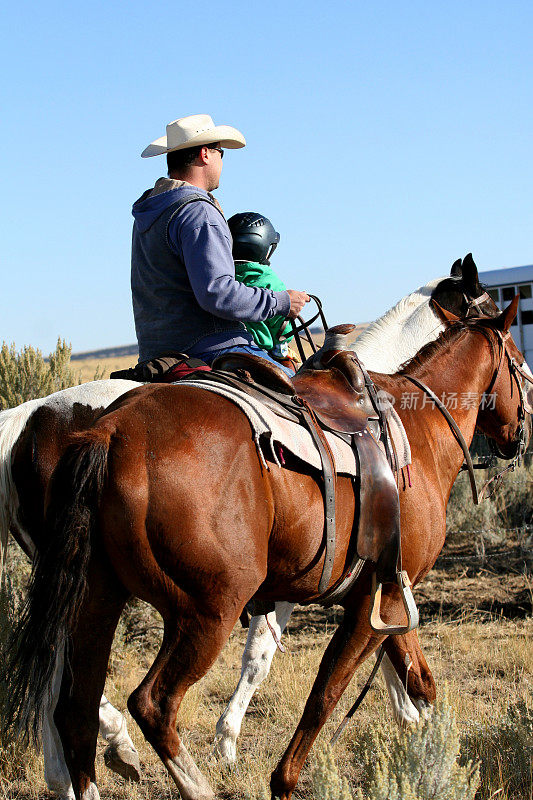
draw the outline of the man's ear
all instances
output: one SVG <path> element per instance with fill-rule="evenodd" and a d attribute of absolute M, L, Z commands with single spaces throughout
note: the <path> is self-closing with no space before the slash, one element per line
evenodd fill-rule
<path fill-rule="evenodd" d="M 431 302 L 437 314 L 441 319 L 444 322 L 452 323 L 460 321 L 461 318 L 456 315 L 452 312 L 446 309 L 441 306 L 432 298 Z"/>
<path fill-rule="evenodd" d="M 461 277 L 462 275 L 462 261 L 461 259 L 457 259 L 452 265 L 450 273 L 451 277 Z"/>
<path fill-rule="evenodd" d="M 500 315 L 494 319 L 495 327 L 506 334 L 509 330 L 516 317 L 519 303 L 519 295 L 516 295 L 508 307 L 502 311 Z"/>
<path fill-rule="evenodd" d="M 464 287 L 467 294 L 472 297 L 476 297 L 479 292 L 479 279 L 477 267 L 474 261 L 471 252 L 464 257 L 462 264 L 462 274 Z"/>

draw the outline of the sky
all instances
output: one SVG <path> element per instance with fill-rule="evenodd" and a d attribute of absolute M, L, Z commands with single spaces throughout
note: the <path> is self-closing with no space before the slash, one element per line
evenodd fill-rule
<path fill-rule="evenodd" d="M 322 299 L 329 325 L 373 320 L 418 286 L 448 272 L 453 261 L 471 251 L 480 270 L 532 263 L 533 3 L 483 0 L 331 2 L 165 2 L 21 2 L 4 7 L 0 34 L 1 100 L 0 152 L 3 186 L 0 195 L 0 340 L 38 347 L 47 355 L 61 335 L 79 352 L 135 342 L 129 283 L 132 203 L 166 171 L 164 157 L 140 159 L 144 146 L 163 135 L 168 121 L 191 114 L 209 113 L 217 124 L 232 124 L 245 134 L 247 148 L 226 152 L 218 196 L 227 217 L 239 211 L 257 211 L 269 217 L 282 237 L 271 264 L 289 287 L 314 293 Z"/>

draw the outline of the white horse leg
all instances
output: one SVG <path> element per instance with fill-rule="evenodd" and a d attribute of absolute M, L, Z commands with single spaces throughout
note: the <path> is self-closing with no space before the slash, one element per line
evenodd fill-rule
<path fill-rule="evenodd" d="M 416 698 L 411 701 L 417 709 L 421 717 L 427 719 L 432 715 L 433 705 L 424 699 L 422 698 Z"/>
<path fill-rule="evenodd" d="M 264 615 L 252 617 L 242 660 L 241 679 L 228 705 L 216 725 L 215 752 L 224 760 L 233 764 L 236 760 L 236 741 L 241 729 L 242 721 L 253 694 L 268 674 L 277 645 Z M 274 611 L 268 614 L 268 619 L 278 638 L 280 638 L 294 608 L 294 604 L 283 602 L 276 602 Z"/>
<path fill-rule="evenodd" d="M 104 695 L 102 695 L 99 711 L 99 733 L 109 743 L 104 753 L 104 759 L 107 767 L 127 779 L 139 781 L 141 776 L 139 757 L 136 749 L 128 733 L 126 721 L 122 714 L 114 708 Z"/>
<path fill-rule="evenodd" d="M 381 667 L 386 686 L 393 708 L 393 715 L 395 720 L 400 726 L 405 727 L 408 725 L 418 723 L 420 717 L 419 712 L 411 700 L 404 686 L 387 654 L 385 654 L 381 664 Z"/>
<path fill-rule="evenodd" d="M 73 800 L 75 796 L 67 766 L 65 760 L 61 741 L 55 725 L 53 717 L 60 690 L 63 671 L 64 659 L 63 651 L 58 655 L 52 680 L 51 701 L 44 714 L 42 736 L 44 760 L 44 773 L 45 781 L 50 791 L 56 793 L 63 800 Z"/>
<path fill-rule="evenodd" d="M 94 783 L 90 783 L 89 788 L 81 794 L 81 800 L 100 800 L 99 792 L 97 787 Z"/>
<path fill-rule="evenodd" d="M 44 760 L 44 771 L 45 781 L 50 791 L 58 795 L 63 800 L 72 800 L 75 796 L 64 757 L 61 741 L 54 722 L 54 713 L 60 691 L 64 660 L 63 653 L 57 658 L 52 683 L 51 702 L 44 715 L 42 736 Z M 138 754 L 128 734 L 125 718 L 102 696 L 100 704 L 100 733 L 109 744 L 104 754 L 106 765 L 126 779 L 140 780 L 140 766 Z M 91 785 L 92 796 L 97 800 L 97 789 Z"/>

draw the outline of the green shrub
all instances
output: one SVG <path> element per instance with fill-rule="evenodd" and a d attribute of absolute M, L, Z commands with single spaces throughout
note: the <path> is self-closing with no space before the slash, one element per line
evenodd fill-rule
<path fill-rule="evenodd" d="M 528 457 L 519 467 L 503 476 L 501 482 L 494 486 L 494 493 L 489 499 L 483 500 L 477 507 L 473 504 L 469 481 L 466 473 L 461 473 L 454 484 L 447 509 L 447 527 L 450 532 L 466 530 L 485 530 L 489 531 L 497 529 L 523 528 L 533 524 L 533 504 L 531 500 L 533 485 L 533 466 Z M 484 485 L 485 481 L 506 464 L 500 461 L 498 469 L 484 470 L 477 471 L 476 477 L 479 490 Z"/>
<path fill-rule="evenodd" d="M 15 595 L 10 577 L 5 571 L 0 581 L 0 661 L 4 664 L 4 653 L 12 631 L 16 613 L 16 604 Z M 18 742 L 14 742 L 5 746 L 0 739 L 0 780 L 12 781 L 24 773 L 25 757 L 23 750 Z M 0 681 L 0 709 L 4 703 L 5 683 Z"/>
<path fill-rule="evenodd" d="M 18 353 L 14 344 L 8 345 L 4 341 L 0 350 L 0 411 L 16 406 L 28 400 L 44 397 L 54 392 L 79 384 L 81 380 L 70 367 L 71 345 L 58 339 L 55 351 L 49 355 L 48 361 L 45 360 L 40 350 L 27 345 Z"/>
<path fill-rule="evenodd" d="M 479 768 L 470 762 L 459 764 L 460 739 L 454 713 L 443 692 L 444 698 L 437 703 L 430 718 L 422 722 L 415 728 L 407 731 L 383 726 L 372 731 L 363 744 L 363 761 L 365 793 L 358 789 L 355 800 L 458 800 L 473 800 L 479 783 Z"/>
<path fill-rule="evenodd" d="M 505 793 L 502 798 L 533 797 L 533 707 L 521 700 L 509 707 L 505 716 L 493 725 L 485 725 L 473 722 L 469 726 L 463 738 L 463 750 L 470 758 L 481 759 L 480 772 L 483 786 L 487 794 L 495 792 L 503 787 Z"/>
<path fill-rule="evenodd" d="M 15 601 L 14 594 L 10 578 L 6 571 L 0 580 L 0 653 L 3 661 L 3 655 L 6 649 L 13 626 L 13 622 L 15 617 Z M 4 698 L 4 684 L 0 681 L 0 707 L 2 707 Z"/>
<path fill-rule="evenodd" d="M 341 778 L 335 763 L 332 748 L 326 745 L 318 752 L 314 769 L 312 773 L 312 778 L 313 794 L 314 800 L 352 800 L 352 796 L 350 792 L 348 782 L 345 778 Z"/>

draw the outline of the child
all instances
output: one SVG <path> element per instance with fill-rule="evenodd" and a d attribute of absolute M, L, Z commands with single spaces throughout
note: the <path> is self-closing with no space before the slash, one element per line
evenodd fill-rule
<path fill-rule="evenodd" d="M 279 242 L 280 236 L 266 217 L 254 212 L 246 212 L 233 215 L 228 221 L 233 240 L 233 256 L 235 263 L 235 276 L 237 280 L 251 287 L 269 288 L 275 291 L 282 291 L 287 288 L 270 266 L 270 259 Z M 278 341 L 280 333 L 288 334 L 290 326 L 284 323 L 284 317 L 279 314 L 264 322 L 249 322 L 245 323 L 256 344 L 286 366 L 297 369 L 293 362 L 298 356 L 289 348 L 288 341 L 294 337 L 289 336 L 282 342 Z"/>

